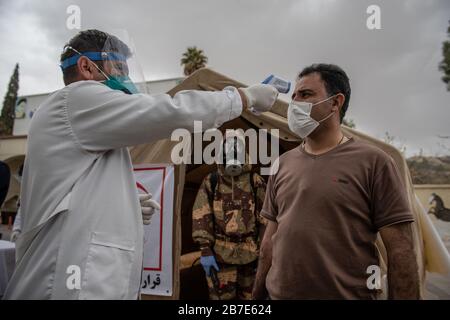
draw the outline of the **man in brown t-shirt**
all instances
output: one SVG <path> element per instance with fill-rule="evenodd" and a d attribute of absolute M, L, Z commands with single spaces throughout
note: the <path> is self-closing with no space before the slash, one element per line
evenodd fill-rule
<path fill-rule="evenodd" d="M 288 112 L 289 129 L 305 140 L 303 144 L 279 157 L 278 168 L 269 178 L 264 205 L 261 214 L 270 221 L 262 242 L 258 269 L 253 294 L 255 299 L 375 299 L 378 291 L 368 284 L 370 266 L 379 266 L 379 261 L 375 244 L 376 235 L 380 233 L 387 250 L 388 266 L 389 298 L 410 299 L 419 299 L 418 268 L 413 248 L 410 224 L 413 220 L 405 189 L 394 161 L 381 150 L 364 142 L 343 135 L 340 126 L 350 98 L 350 88 L 348 78 L 342 69 L 333 65 L 317 64 L 306 68 L 300 73 Z"/>

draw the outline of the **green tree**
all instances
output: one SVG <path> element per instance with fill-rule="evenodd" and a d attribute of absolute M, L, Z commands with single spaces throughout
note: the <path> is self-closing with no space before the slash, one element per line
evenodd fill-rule
<path fill-rule="evenodd" d="M 205 67 L 208 60 L 208 58 L 204 55 L 203 50 L 199 49 L 198 48 L 194 46 L 195 47 L 188 47 L 186 52 L 182 55 L 181 63 L 184 67 L 184 73 L 187 77 L 188 76 L 197 70 Z"/>
<path fill-rule="evenodd" d="M 15 111 L 15 107 L 17 99 L 19 84 L 19 66 L 20 65 L 16 64 L 8 86 L 8 89 L 4 99 L 3 105 L 0 117 L 0 135 L 12 135 L 13 129 Z"/>
<path fill-rule="evenodd" d="M 402 143 L 397 143 L 397 139 L 396 137 L 389 134 L 390 133 L 386 131 L 383 140 L 384 142 L 393 146 L 396 148 L 404 155 L 406 154 L 406 145 Z"/>
<path fill-rule="evenodd" d="M 443 82 L 447 84 L 447 90 L 450 91 L 450 41 L 446 40 L 448 41 L 443 42 L 442 52 L 443 56 L 443 60 L 440 62 L 439 66 L 439 70 L 443 72 L 443 74 L 444 74 L 442 78 Z M 447 34 L 450 39 L 450 19 L 449 21 L 449 26 L 447 29 Z"/>
<path fill-rule="evenodd" d="M 353 119 L 345 119 L 344 117 L 343 121 L 343 125 L 347 126 L 347 127 L 355 129 L 356 127 L 355 123 Z"/>

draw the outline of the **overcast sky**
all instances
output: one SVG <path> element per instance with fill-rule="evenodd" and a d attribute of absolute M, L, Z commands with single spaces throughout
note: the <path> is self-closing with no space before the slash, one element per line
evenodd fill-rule
<path fill-rule="evenodd" d="M 16 62 L 20 64 L 20 95 L 50 92 L 63 87 L 58 61 L 63 45 L 79 30 L 70 30 L 66 27 L 67 7 L 74 4 L 81 8 L 81 29 L 98 28 L 103 30 L 126 29 L 133 39 L 146 81 L 182 76 L 182 68 L 179 61 L 187 46 L 195 45 L 204 50 L 209 59 L 208 67 L 247 84 L 259 82 L 272 73 L 292 81 L 303 67 L 316 62 L 335 63 L 342 67 L 350 77 L 352 94 L 347 117 L 354 120 L 358 129 L 382 140 L 386 131 L 395 136 L 398 145 L 405 145 L 408 156 L 417 154 L 422 147 L 424 154 L 450 154 L 450 140 L 443 140 L 437 136 L 450 136 L 450 94 L 446 89 L 437 66 L 442 59 L 442 43 L 446 38 L 446 31 L 450 17 L 450 0 L 391 0 L 387 1 L 343 0 L 269 0 L 236 0 L 84 1 L 52 1 L 0 0 L 0 100 L 4 97 L 8 82 Z M 367 7 L 374 4 L 381 8 L 381 30 L 370 30 L 366 27 Z M 444 142 L 449 150 L 438 146 Z"/>

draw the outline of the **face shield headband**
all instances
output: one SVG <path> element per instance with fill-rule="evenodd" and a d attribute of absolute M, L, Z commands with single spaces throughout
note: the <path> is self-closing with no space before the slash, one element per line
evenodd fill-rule
<path fill-rule="evenodd" d="M 119 61 L 125 63 L 127 61 L 126 57 L 121 54 L 114 52 L 85 52 L 81 53 L 77 50 L 67 45 L 66 50 L 68 49 L 72 50 L 77 54 L 62 61 L 60 66 L 63 71 L 69 67 L 73 66 L 73 65 L 77 64 L 78 59 L 82 56 L 88 57 L 91 61 Z"/>

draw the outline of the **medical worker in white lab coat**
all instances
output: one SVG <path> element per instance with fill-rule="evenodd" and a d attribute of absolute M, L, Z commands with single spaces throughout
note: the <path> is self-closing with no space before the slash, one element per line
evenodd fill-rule
<path fill-rule="evenodd" d="M 22 231 L 16 242 L 16 268 L 5 293 L 4 299 L 139 299 L 143 252 L 143 220 L 129 153 L 127 147 L 166 138 L 177 128 L 193 129 L 194 120 L 203 120 L 203 128 L 214 128 L 239 116 L 245 106 L 259 113 L 269 110 L 277 99 L 277 90 L 268 85 L 257 85 L 239 89 L 228 87 L 219 92 L 181 91 L 172 98 L 166 94 L 151 95 L 139 94 L 128 77 L 127 60 L 131 54 L 126 44 L 116 37 L 97 30 L 81 31 L 69 41 L 61 57 L 61 65 L 66 86 L 50 95 L 40 106 L 32 118 L 28 136 L 28 146 L 22 181 L 21 196 Z M 158 205 L 149 199 L 144 199 L 148 210 L 157 209 Z"/>

